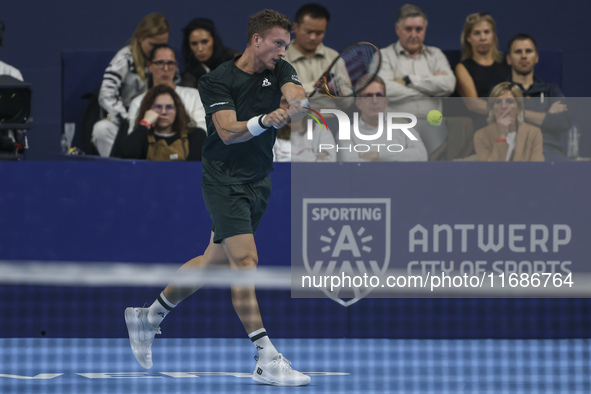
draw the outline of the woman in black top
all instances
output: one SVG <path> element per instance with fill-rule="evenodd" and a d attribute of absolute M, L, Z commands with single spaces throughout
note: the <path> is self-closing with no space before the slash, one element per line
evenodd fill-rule
<path fill-rule="evenodd" d="M 121 157 L 133 159 L 143 159 L 159 161 L 175 160 L 180 161 L 197 161 L 201 160 L 202 145 L 206 137 L 205 131 L 201 129 L 189 130 L 187 126 L 188 122 L 188 116 L 180 98 L 172 87 L 164 85 L 157 85 L 149 90 L 142 101 L 138 114 L 133 132 L 125 136 L 122 140 L 120 146 Z"/>
<path fill-rule="evenodd" d="M 501 82 L 507 81 L 510 76 L 510 69 L 505 62 L 503 54 L 498 48 L 498 40 L 495 21 L 489 13 L 474 13 L 467 17 L 461 36 L 461 44 L 462 60 L 456 67 L 455 71 L 457 79 L 457 90 L 460 96 L 468 98 L 464 101 L 469 111 L 481 115 L 482 126 L 486 125 L 485 118 L 487 111 L 487 101 L 479 98 L 487 98 L 492 88 Z"/>
<path fill-rule="evenodd" d="M 196 18 L 189 22 L 187 26 L 183 29 L 183 37 L 182 50 L 184 58 L 185 67 L 185 71 L 182 76 L 181 86 L 197 88 L 200 77 L 213 70 L 223 63 L 234 58 L 239 52 L 225 47 L 216 31 L 213 21 L 205 18 Z"/>

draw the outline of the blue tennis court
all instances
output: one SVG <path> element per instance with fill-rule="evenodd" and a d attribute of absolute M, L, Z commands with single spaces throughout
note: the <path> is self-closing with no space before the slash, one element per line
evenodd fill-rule
<path fill-rule="evenodd" d="M 0 339 L 0 392 L 5 393 L 231 393 L 239 392 L 381 393 L 591 393 L 590 340 L 428 340 L 348 339 L 276 339 L 275 344 L 294 364 L 296 368 L 312 375 L 312 383 L 307 387 L 287 388 L 260 385 L 251 379 L 255 352 L 246 339 L 156 339 L 153 346 L 154 366 L 149 372 L 141 368 L 134 359 L 127 339 Z"/>
<path fill-rule="evenodd" d="M 154 367 L 147 372 L 137 363 L 131 351 L 123 317 L 124 308 L 152 303 L 165 285 L 140 283 L 141 276 L 149 271 L 143 264 L 168 264 L 175 272 L 181 263 L 203 251 L 210 229 L 197 181 L 186 182 L 201 172 L 199 166 L 152 166 L 147 163 L 40 163 L 25 163 L 17 168 L 2 165 L 7 182 L 17 190 L 2 189 L 0 196 L 11 209 L 6 211 L 0 246 L 1 259 L 9 260 L 15 269 L 24 269 L 27 261 L 76 262 L 77 268 L 66 275 L 64 263 L 50 276 L 37 268 L 26 271 L 27 280 L 8 280 L 8 268 L 0 273 L 0 393 L 196 393 L 257 392 L 357 393 L 591 393 L 591 360 L 590 355 L 591 301 L 588 292 L 577 298 L 483 298 L 477 290 L 470 298 L 366 298 L 347 307 L 325 298 L 293 299 L 288 288 L 256 287 L 266 329 L 277 349 L 293 362 L 294 368 L 313 376 L 310 386 L 291 388 L 262 386 L 251 379 L 256 351 L 236 316 L 227 288 L 205 288 L 185 301 L 167 319 L 153 345 Z M 586 204 L 588 169 L 577 166 L 523 166 L 518 173 L 508 167 L 468 166 L 451 167 L 406 167 L 401 163 L 398 174 L 404 174 L 403 184 L 420 178 L 423 189 L 398 190 L 389 197 L 399 207 L 422 207 L 419 211 L 398 209 L 391 222 L 393 261 L 408 264 L 413 262 L 481 260 L 520 263 L 525 257 L 506 248 L 494 253 L 480 251 L 476 235 L 468 237 L 470 254 L 461 252 L 462 237 L 454 237 L 453 250 L 411 252 L 409 231 L 419 224 L 427 230 L 442 224 L 482 223 L 503 226 L 544 222 L 544 229 L 566 243 L 566 222 L 571 239 L 555 252 L 527 254 L 529 260 L 569 266 L 585 273 L 590 244 L 587 240 L 591 221 L 581 210 Z M 274 175 L 274 196 L 268 207 L 267 220 L 258 233 L 262 266 L 289 266 L 293 249 L 303 256 L 303 247 L 293 248 L 289 235 L 291 222 L 290 200 L 302 207 L 304 187 L 292 192 L 290 167 L 278 167 Z M 492 195 L 506 196 L 507 211 L 483 212 L 480 205 L 492 188 L 499 188 Z M 112 263 L 137 264 L 134 272 L 106 271 Z M 367 177 L 357 177 L 361 197 L 376 197 L 365 193 Z M 432 200 L 430 190 L 445 190 L 451 190 L 445 198 Z M 332 171 L 352 173 L 363 169 L 335 166 Z M 516 204 L 513 198 L 521 192 L 528 204 Z M 550 194 L 544 185 L 549 181 L 557 185 Z M 170 215 L 170 206 L 179 207 L 179 214 Z M 157 238 L 154 228 L 168 237 Z M 172 201 L 167 190 L 177 190 Z M 88 270 L 98 265 L 104 273 Z M 74 281 L 61 283 L 67 275 Z"/>

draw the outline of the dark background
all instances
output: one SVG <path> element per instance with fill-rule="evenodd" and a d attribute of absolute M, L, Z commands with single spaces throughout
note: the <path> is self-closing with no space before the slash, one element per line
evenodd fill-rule
<path fill-rule="evenodd" d="M 59 152 L 59 142 L 62 126 L 61 90 L 62 86 L 62 50 L 104 50 L 115 51 L 126 45 L 136 26 L 144 15 L 151 12 L 160 12 L 167 16 L 171 24 L 170 44 L 180 50 L 182 27 L 194 17 L 208 17 L 214 20 L 225 44 L 241 51 L 246 45 L 247 16 L 264 8 L 273 8 L 293 18 L 296 11 L 305 1 L 279 3 L 259 0 L 215 2 L 135 0 L 117 1 L 113 0 L 93 1 L 60 0 L 47 2 L 33 0 L 3 1 L 0 17 L 5 23 L 4 46 L 0 48 L 0 59 L 20 69 L 26 81 L 32 83 L 34 91 L 33 106 L 34 126 L 29 133 L 30 149 L 27 159 L 47 159 Z M 572 0 L 558 2 L 531 0 L 509 1 L 426 0 L 415 3 L 427 13 L 429 20 L 426 43 L 445 49 L 460 49 L 459 40 L 465 17 L 472 12 L 489 11 L 497 21 L 500 46 L 503 51 L 509 38 L 519 32 L 530 33 L 538 42 L 539 48 L 545 50 L 561 50 L 563 54 L 562 90 L 569 97 L 586 97 L 591 83 L 591 73 L 586 69 L 591 62 L 586 28 L 591 3 Z M 330 11 L 332 16 L 324 44 L 339 50 L 355 41 L 368 40 L 383 48 L 396 40 L 394 26 L 395 14 L 404 2 L 369 1 L 348 3 L 332 0 L 321 1 Z"/>

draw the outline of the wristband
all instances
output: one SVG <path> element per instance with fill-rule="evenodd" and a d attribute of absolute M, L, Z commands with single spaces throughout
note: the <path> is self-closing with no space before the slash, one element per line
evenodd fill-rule
<path fill-rule="evenodd" d="M 142 120 L 137 123 L 140 125 L 142 125 L 149 129 L 151 128 L 151 127 L 150 123 L 144 120 Z"/>
<path fill-rule="evenodd" d="M 264 125 L 262 119 L 267 115 L 262 115 L 258 118 L 258 122 L 260 126 L 266 129 L 270 128 L 272 126 L 266 126 Z M 272 125 L 273 128 L 277 129 L 279 128 L 274 125 Z"/>
<path fill-rule="evenodd" d="M 500 143 L 505 143 L 507 142 L 506 138 L 495 138 L 495 142 Z"/>
<path fill-rule="evenodd" d="M 269 128 L 268 127 L 264 125 L 263 121 L 262 121 L 265 115 L 262 115 L 258 117 L 258 122 L 259 126 L 265 129 Z"/>
<path fill-rule="evenodd" d="M 268 127 L 264 126 L 263 122 L 262 124 L 262 118 L 266 115 L 262 115 L 256 116 L 247 121 L 247 128 L 250 133 L 254 136 L 257 136 L 261 134 L 265 131 L 266 131 Z"/>

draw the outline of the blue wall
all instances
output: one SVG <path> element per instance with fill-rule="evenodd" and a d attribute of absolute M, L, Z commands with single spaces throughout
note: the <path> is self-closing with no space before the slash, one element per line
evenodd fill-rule
<path fill-rule="evenodd" d="M 40 162 L 0 163 L 0 171 L 3 175 L 0 189 L 0 260 L 51 260 L 133 262 L 169 262 L 175 267 L 204 250 L 207 244 L 210 222 L 202 200 L 200 188 L 201 163 L 103 162 Z M 397 163 L 388 183 L 403 185 L 386 195 L 393 200 L 393 236 L 392 265 L 412 259 L 458 261 L 475 258 L 487 260 L 508 259 L 572 260 L 574 273 L 589 267 L 591 212 L 586 199 L 591 193 L 590 183 L 579 180 L 589 179 L 589 166 L 584 163 L 427 163 Z M 291 299 L 289 291 L 258 291 L 266 328 L 276 337 L 461 338 L 563 338 L 588 337 L 591 327 L 591 299 L 364 299 L 346 309 L 330 299 Z M 161 288 L 91 288 L 0 285 L 1 337 L 126 337 L 123 308 L 153 302 Z M 473 254 L 459 253 L 456 239 L 453 253 L 409 255 L 405 232 L 416 223 L 505 223 L 565 223 L 573 227 L 572 241 L 557 253 Z M 257 235 L 257 247 L 262 265 L 289 265 L 291 261 L 291 199 L 334 196 L 340 189 L 332 185 L 364 167 L 352 163 L 344 170 L 340 164 L 319 164 L 336 173 L 324 195 L 303 186 L 291 193 L 296 175 L 290 165 L 281 163 L 272 174 L 274 188 L 269 207 Z M 167 337 L 242 337 L 244 332 L 232 309 L 228 291 L 204 289 L 183 302 L 167 320 L 163 332 Z M 363 176 L 363 182 L 348 192 L 358 197 L 376 197 L 369 186 L 372 176 Z M 520 176 L 526 177 L 528 182 L 520 182 Z"/>
<path fill-rule="evenodd" d="M 244 49 L 246 37 L 247 16 L 263 8 L 275 8 L 292 18 L 302 2 L 288 2 L 281 5 L 267 1 L 255 0 L 247 2 L 232 1 L 223 3 L 224 7 L 215 2 L 199 2 L 180 0 L 170 3 L 153 0 L 123 2 L 114 0 L 92 1 L 61 0 L 41 3 L 37 0 L 3 1 L 0 17 L 6 24 L 4 45 L 0 50 L 0 59 L 21 69 L 26 80 L 34 85 L 34 127 L 29 134 L 31 145 L 29 159 L 42 159 L 58 152 L 61 129 L 61 50 L 87 49 L 116 50 L 125 45 L 140 19 L 148 12 L 161 12 L 169 18 L 172 26 L 170 44 L 180 48 L 181 35 L 180 30 L 192 17 L 202 16 L 214 19 L 226 44 L 237 49 Z M 444 2 L 433 0 L 426 0 L 416 3 L 430 16 L 426 43 L 446 49 L 459 49 L 459 38 L 466 14 L 487 10 L 497 19 L 501 49 L 511 36 L 521 31 L 534 35 L 542 49 L 558 49 L 564 52 L 563 91 L 568 96 L 587 97 L 591 82 L 591 74 L 586 70 L 591 61 L 591 55 L 586 48 L 586 27 L 591 4 L 573 0 L 557 2 L 532 0 L 510 1 L 455 0 Z M 393 23 L 396 11 L 403 4 L 378 1 L 363 2 L 364 8 L 359 10 L 343 5 L 341 1 L 332 0 L 321 2 L 329 8 L 333 17 L 324 43 L 339 50 L 354 41 L 368 40 L 381 47 L 396 40 Z"/>

